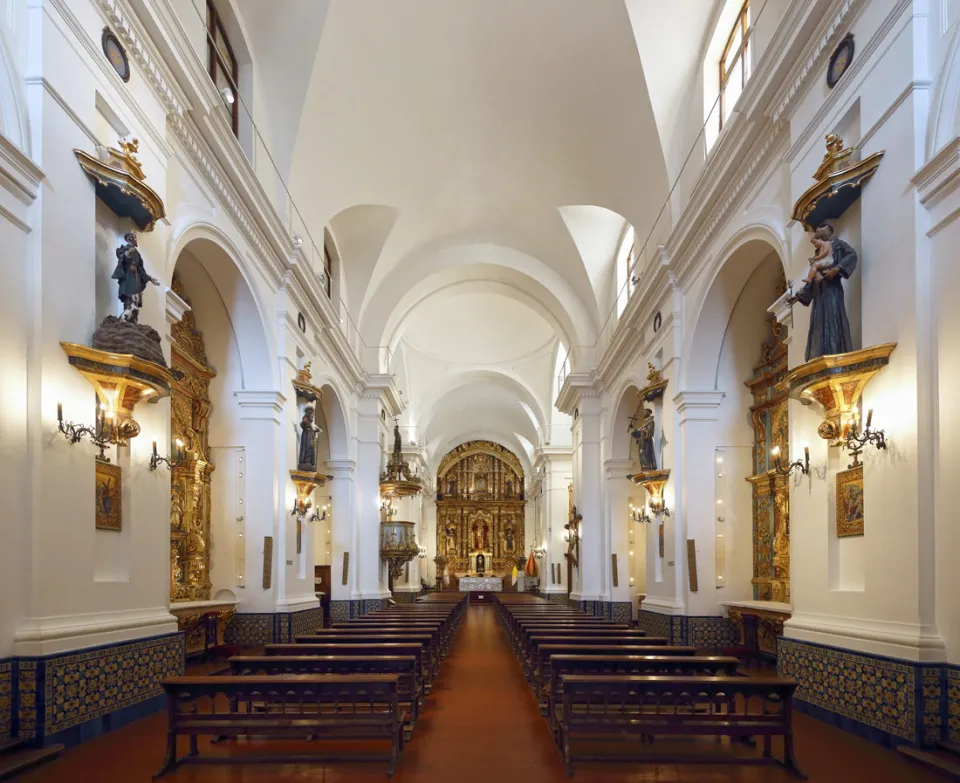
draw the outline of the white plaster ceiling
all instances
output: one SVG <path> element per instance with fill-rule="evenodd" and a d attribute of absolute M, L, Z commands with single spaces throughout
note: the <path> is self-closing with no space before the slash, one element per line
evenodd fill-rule
<path fill-rule="evenodd" d="M 390 345 L 403 377 L 408 420 L 439 457 L 469 434 L 483 433 L 526 455 L 538 440 L 537 425 L 549 423 L 557 345 L 592 345 L 613 305 L 613 260 L 625 220 L 644 238 L 669 193 L 663 138 L 674 130 L 716 0 L 385 0 L 300 0 L 302 15 L 267 14 L 259 0 L 236 0 L 245 16 L 260 69 L 294 69 L 282 91 L 264 98 L 275 125 L 273 140 L 287 146 L 277 160 L 314 238 L 328 225 L 341 255 L 343 298 L 366 346 Z M 275 101 L 284 102 L 283 112 L 272 114 Z M 282 17 L 276 30 L 259 29 Z"/>

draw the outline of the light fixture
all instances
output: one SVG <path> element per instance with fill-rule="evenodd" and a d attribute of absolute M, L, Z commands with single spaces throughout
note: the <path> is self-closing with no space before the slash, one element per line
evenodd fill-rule
<path fill-rule="evenodd" d="M 184 444 L 178 437 L 174 442 L 174 448 L 171 458 L 159 457 L 157 449 L 157 441 L 154 440 L 152 444 L 152 452 L 149 464 L 149 468 L 152 472 L 162 463 L 166 464 L 168 471 L 182 466 L 184 461 L 183 448 Z"/>
<path fill-rule="evenodd" d="M 106 406 L 102 403 L 98 405 L 94 426 L 90 427 L 69 422 L 63 420 L 62 403 L 58 402 L 57 407 L 58 429 L 67 439 L 72 444 L 80 443 L 84 436 L 89 436 L 91 442 L 100 449 L 97 459 L 103 462 L 111 461 L 105 455 L 105 449 L 116 441 L 116 430 L 112 411 L 107 411 Z"/>
<path fill-rule="evenodd" d="M 235 96 L 233 91 L 231 87 L 225 86 L 219 91 L 223 101 L 228 106 L 232 106 L 235 102 Z"/>
<path fill-rule="evenodd" d="M 644 519 L 645 515 L 645 508 L 638 508 L 631 504 L 630 509 L 629 515 L 632 520 L 638 524 L 644 521 L 649 521 Z"/>
<path fill-rule="evenodd" d="M 792 474 L 795 470 L 799 470 L 801 474 L 805 475 L 809 474 L 810 465 L 809 454 L 809 446 L 804 446 L 804 459 L 795 461 L 786 466 L 783 465 L 780 456 L 780 447 L 776 446 L 770 451 L 774 461 L 774 467 L 776 472 L 781 475 L 788 476 Z"/>
<path fill-rule="evenodd" d="M 320 514 L 315 514 L 313 521 L 321 522 L 326 520 L 327 516 L 328 506 L 324 505 L 321 510 Z"/>
<path fill-rule="evenodd" d="M 872 444 L 878 449 L 886 450 L 885 430 L 871 430 L 873 410 L 868 410 L 866 425 L 862 433 L 859 427 L 859 417 L 855 415 L 846 429 L 842 445 L 852 454 L 854 461 L 847 467 L 851 469 L 861 465 L 860 455 L 868 444 Z"/>

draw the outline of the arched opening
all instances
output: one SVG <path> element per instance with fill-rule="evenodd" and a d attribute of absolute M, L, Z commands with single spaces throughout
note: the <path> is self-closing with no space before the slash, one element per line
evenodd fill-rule
<path fill-rule="evenodd" d="M 706 293 L 696 323 L 686 365 L 686 389 L 721 391 L 714 419 L 708 422 L 686 422 L 684 433 L 685 488 L 684 503 L 688 537 L 696 539 L 698 548 L 714 556 L 697 560 L 702 595 L 706 582 L 724 590 L 714 601 L 761 600 L 789 602 L 789 496 L 785 477 L 775 471 L 770 450 L 778 445 L 783 454 L 789 454 L 786 396 L 777 385 L 787 368 L 785 331 L 766 310 L 786 288 L 783 267 L 775 247 L 762 239 L 751 239 L 737 246 L 724 261 Z M 711 491 L 690 477 L 702 475 L 715 477 Z"/>
<path fill-rule="evenodd" d="M 514 453 L 497 443 L 489 441 L 469 441 L 458 446 L 445 455 L 437 470 L 437 551 L 444 559 L 443 565 L 454 590 L 459 579 L 475 576 L 488 576 L 504 579 L 503 589 L 512 588 L 510 576 L 513 568 L 525 560 L 525 476 L 520 461 Z"/>
<path fill-rule="evenodd" d="M 248 480 L 248 476 L 268 477 L 275 474 L 276 395 L 269 391 L 273 386 L 267 337 L 253 293 L 227 250 L 211 238 L 203 237 L 185 241 L 177 256 L 170 289 L 190 307 L 181 320 L 171 326 L 171 358 L 176 377 L 171 394 L 171 450 L 181 461 L 171 472 L 170 559 L 171 603 L 176 614 L 178 603 L 199 604 L 230 595 L 238 595 L 244 611 L 264 610 L 272 604 L 270 593 L 252 598 L 243 589 L 262 561 L 263 534 L 271 535 L 277 513 L 276 481 Z M 188 654 L 195 640 L 187 628 Z"/>

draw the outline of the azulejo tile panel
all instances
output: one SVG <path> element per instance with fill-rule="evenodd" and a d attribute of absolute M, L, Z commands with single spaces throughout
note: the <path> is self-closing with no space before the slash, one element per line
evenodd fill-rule
<path fill-rule="evenodd" d="M 16 669 L 17 697 L 17 716 L 18 738 L 25 740 L 30 740 L 36 737 L 38 700 L 37 687 L 37 673 L 38 663 L 34 660 L 18 660 Z"/>
<path fill-rule="evenodd" d="M 687 618 L 687 644 L 705 650 L 714 650 L 734 646 L 738 641 L 738 633 L 735 625 L 727 617 L 697 616 Z"/>
<path fill-rule="evenodd" d="M 227 644 L 248 647 L 260 647 L 274 642 L 274 614 L 250 614 L 237 614 L 231 621 L 226 630 L 224 637 Z"/>
<path fill-rule="evenodd" d="M 185 650 L 183 634 L 174 635 L 139 641 L 44 659 L 44 735 L 49 736 L 163 694 L 160 682 L 165 678 L 183 673 Z"/>
<path fill-rule="evenodd" d="M 671 637 L 671 617 L 668 615 L 642 610 L 638 611 L 638 626 L 645 631 L 647 635 L 654 636 Z"/>
<path fill-rule="evenodd" d="M 292 637 L 312 633 L 323 626 L 323 612 L 322 608 L 316 608 L 291 614 L 291 621 Z"/>
<path fill-rule="evenodd" d="M 945 673 L 946 699 L 946 737 L 950 742 L 960 743 L 960 669 L 948 667 Z"/>
<path fill-rule="evenodd" d="M 791 639 L 781 639 L 779 644 L 778 669 L 780 675 L 796 679 L 799 684 L 796 694 L 797 699 L 906 741 L 917 741 L 916 706 L 916 668 L 913 664 L 799 642 Z"/>
<path fill-rule="evenodd" d="M 944 670 L 940 666 L 933 667 L 927 666 L 922 668 L 921 682 L 922 692 L 922 709 L 920 713 L 923 744 L 928 745 L 933 745 L 940 741 L 943 735 L 943 718 L 941 708 L 944 696 L 943 681 Z"/>
<path fill-rule="evenodd" d="M 350 620 L 351 616 L 351 601 L 331 601 L 330 606 L 330 622 L 344 622 Z"/>
<path fill-rule="evenodd" d="M 632 604 L 629 602 L 612 602 L 610 605 L 610 619 L 616 623 L 627 623 L 632 622 Z"/>
<path fill-rule="evenodd" d="M 13 694 L 13 660 L 0 661 L 0 742 L 11 738 L 13 727 L 13 711 L 14 707 Z"/>

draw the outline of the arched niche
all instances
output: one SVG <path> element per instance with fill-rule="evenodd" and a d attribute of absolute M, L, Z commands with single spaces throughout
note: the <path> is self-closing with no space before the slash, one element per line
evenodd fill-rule
<path fill-rule="evenodd" d="M 275 506 L 272 476 L 259 462 L 275 458 L 264 446 L 270 441 L 261 422 L 243 414 L 237 396 L 253 391 L 269 396 L 274 388 L 268 337 L 253 290 L 248 285 L 233 255 L 210 229 L 200 229 L 179 244 L 172 269 L 171 289 L 190 305 L 182 320 L 171 327 L 171 365 L 180 374 L 171 392 L 171 438 L 183 440 L 184 464 L 171 470 L 171 595 L 173 601 L 202 601 L 246 584 L 247 540 L 257 537 L 246 518 L 261 514 L 265 505 Z"/>

